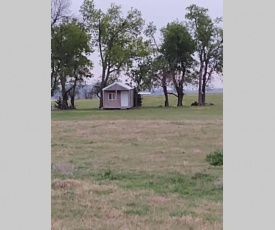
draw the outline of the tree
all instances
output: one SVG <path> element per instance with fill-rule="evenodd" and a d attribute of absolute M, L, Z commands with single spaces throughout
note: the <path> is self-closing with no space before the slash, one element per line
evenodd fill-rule
<path fill-rule="evenodd" d="M 207 85 L 211 80 L 213 73 L 222 74 L 223 70 L 223 29 L 218 25 L 222 22 L 222 18 L 211 19 L 208 13 L 208 9 L 203 8 L 197 6 L 193 4 L 186 8 L 188 12 L 185 16 L 188 21 L 189 27 L 193 37 L 196 43 L 196 52 L 199 65 L 198 84 L 199 84 L 198 91 L 198 105 L 205 105 L 206 101 L 205 95 L 207 94 L 205 90 Z"/>
<path fill-rule="evenodd" d="M 137 93 L 141 92 L 139 91 L 144 91 L 152 88 L 153 84 L 152 65 L 151 66 L 152 60 L 149 55 L 138 59 L 136 65 L 127 71 L 127 76 L 129 77 L 130 81 L 130 86 L 133 86 L 132 82 L 133 83 L 135 84 L 134 93 L 134 106 L 136 107 L 141 106 L 142 100 L 141 95 Z"/>
<path fill-rule="evenodd" d="M 153 74 L 154 80 L 154 85 L 158 87 L 159 86 L 161 86 L 162 87 L 165 99 L 164 104 L 165 107 L 169 107 L 169 102 L 167 86 L 171 81 L 171 72 L 167 61 L 164 55 L 163 54 L 159 54 L 159 56 L 155 57 L 155 58 L 152 64 L 153 71 L 154 75 Z"/>
<path fill-rule="evenodd" d="M 127 75 L 130 79 L 130 83 L 134 82 L 137 92 L 139 92 L 143 90 L 151 89 L 151 88 L 153 84 L 153 76 L 152 72 L 153 70 L 152 66 L 153 58 L 152 59 L 153 50 L 149 43 L 149 41 L 145 40 L 144 41 L 140 41 L 138 44 L 137 51 L 137 56 L 132 64 L 127 70 L 126 76 Z"/>
<path fill-rule="evenodd" d="M 139 52 L 138 45 L 142 40 L 141 34 L 144 23 L 144 21 L 141 16 L 141 12 L 132 8 L 124 18 L 122 14 L 121 7 L 112 3 L 106 13 L 102 12 L 101 10 L 95 9 L 94 2 L 91 0 L 84 0 L 80 10 L 85 25 L 91 36 L 93 44 L 97 47 L 99 53 L 100 61 L 102 68 L 100 87 L 100 95 L 102 95 L 102 89 L 107 86 L 110 76 L 114 75 L 119 75 L 121 71 L 124 71 L 132 65 L 133 60 L 137 57 Z M 103 104 L 103 98 L 100 96 L 99 108 L 102 108 Z"/>
<path fill-rule="evenodd" d="M 144 32 L 144 33 L 149 39 L 149 44 L 151 45 L 152 49 L 152 53 L 151 72 L 151 76 L 156 87 L 160 86 L 162 87 L 165 99 L 164 105 L 165 107 L 169 107 L 169 101 L 167 88 L 167 84 L 170 80 L 170 72 L 168 63 L 159 46 L 159 45 L 156 40 L 155 35 L 157 29 L 153 22 L 150 22 Z"/>
<path fill-rule="evenodd" d="M 85 32 L 84 28 L 80 25 L 76 19 L 69 21 L 64 21 L 58 25 L 53 27 L 52 40 L 51 39 L 52 67 L 52 75 L 56 81 L 58 80 L 61 85 L 62 97 L 62 109 L 66 109 L 70 108 L 67 101 L 70 91 L 73 90 L 73 96 L 75 88 L 77 82 L 82 80 L 84 76 L 85 77 L 89 77 L 92 75 L 88 72 L 92 66 L 91 61 L 87 57 L 92 51 L 89 44 L 90 36 Z M 67 88 L 66 87 L 68 80 L 72 80 L 73 77 L 74 83 L 71 87 Z M 72 103 L 71 108 L 74 108 L 74 97 Z"/>
<path fill-rule="evenodd" d="M 51 0 L 51 36 L 53 37 L 55 28 L 58 24 L 62 22 L 62 21 L 69 20 L 70 16 L 70 11 L 71 1 L 69 0 Z M 51 96 L 55 95 L 54 94 L 58 89 L 59 77 L 58 73 L 59 65 L 53 57 L 53 53 L 52 52 L 51 59 Z"/>
<path fill-rule="evenodd" d="M 171 75 L 173 83 L 177 93 L 175 95 L 178 99 L 177 106 L 182 106 L 183 96 L 184 96 L 183 87 L 185 80 L 187 76 L 186 75 L 189 71 L 188 69 L 192 66 L 193 62 L 193 58 L 192 56 L 195 50 L 195 44 L 185 25 L 177 21 L 170 23 L 161 30 L 163 38 L 163 42 L 161 45 L 161 52 L 163 53 L 164 57 L 167 61 L 169 66 L 169 72 Z"/>
<path fill-rule="evenodd" d="M 51 26 L 53 26 L 64 20 L 69 18 L 71 2 L 70 0 L 51 0 Z"/>
<path fill-rule="evenodd" d="M 83 64 L 84 64 L 83 67 L 80 63 L 76 63 L 73 71 L 72 76 L 70 76 L 70 83 L 72 83 L 67 91 L 70 97 L 71 103 L 70 109 L 75 109 L 75 105 L 74 103 L 75 99 L 76 89 L 77 84 L 81 85 L 84 81 L 84 78 L 90 78 L 93 76 L 90 72 L 90 68 L 86 67 L 85 68 L 85 63 L 81 63 Z"/>

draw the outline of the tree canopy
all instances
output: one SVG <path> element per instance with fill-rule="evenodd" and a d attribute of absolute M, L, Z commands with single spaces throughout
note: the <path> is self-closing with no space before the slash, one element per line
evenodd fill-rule
<path fill-rule="evenodd" d="M 53 27 L 52 32 L 51 48 L 52 78 L 52 93 L 56 88 L 57 82 L 59 82 L 61 86 L 63 99 L 62 102 L 62 108 L 66 109 L 69 107 L 67 103 L 68 95 L 70 91 L 75 89 L 75 86 L 73 87 L 66 88 L 66 84 L 73 78 L 75 82 L 83 80 L 83 77 L 89 77 L 90 73 L 89 72 L 92 66 L 92 64 L 88 57 L 92 50 L 90 46 L 90 37 L 85 31 L 82 26 L 74 19 L 70 21 L 64 21 L 58 25 Z"/>

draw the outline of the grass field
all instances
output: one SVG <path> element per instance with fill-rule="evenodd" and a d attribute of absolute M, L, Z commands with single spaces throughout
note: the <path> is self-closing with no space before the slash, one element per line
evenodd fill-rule
<path fill-rule="evenodd" d="M 98 100 L 80 100 L 76 102 L 77 111 L 52 111 L 52 229 L 98 229 L 102 230 L 125 229 L 156 229 L 160 230 L 177 229 L 222 229 L 222 166 L 212 167 L 206 161 L 206 155 L 217 149 L 222 150 L 223 114 L 222 94 L 207 95 L 208 102 L 212 102 L 215 106 L 201 107 L 190 107 L 191 103 L 196 100 L 196 95 L 187 95 L 184 99 L 184 106 L 180 108 L 175 107 L 176 101 L 174 97 L 170 98 L 171 108 L 160 107 L 163 103 L 163 97 L 148 96 L 144 98 L 142 108 L 126 110 L 97 110 Z"/>

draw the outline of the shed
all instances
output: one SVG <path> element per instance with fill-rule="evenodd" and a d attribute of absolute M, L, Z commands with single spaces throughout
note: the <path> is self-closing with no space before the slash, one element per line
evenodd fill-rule
<path fill-rule="evenodd" d="M 125 84 L 118 82 L 116 82 L 104 88 L 103 89 L 103 109 L 128 109 L 133 107 L 134 105 L 134 88 L 131 87 Z"/>

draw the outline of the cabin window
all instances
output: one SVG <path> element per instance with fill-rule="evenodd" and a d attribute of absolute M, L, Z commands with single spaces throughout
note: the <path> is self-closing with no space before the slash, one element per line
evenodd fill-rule
<path fill-rule="evenodd" d="M 116 98 L 115 97 L 115 93 L 109 93 L 108 95 L 108 99 L 111 100 L 115 100 Z"/>

